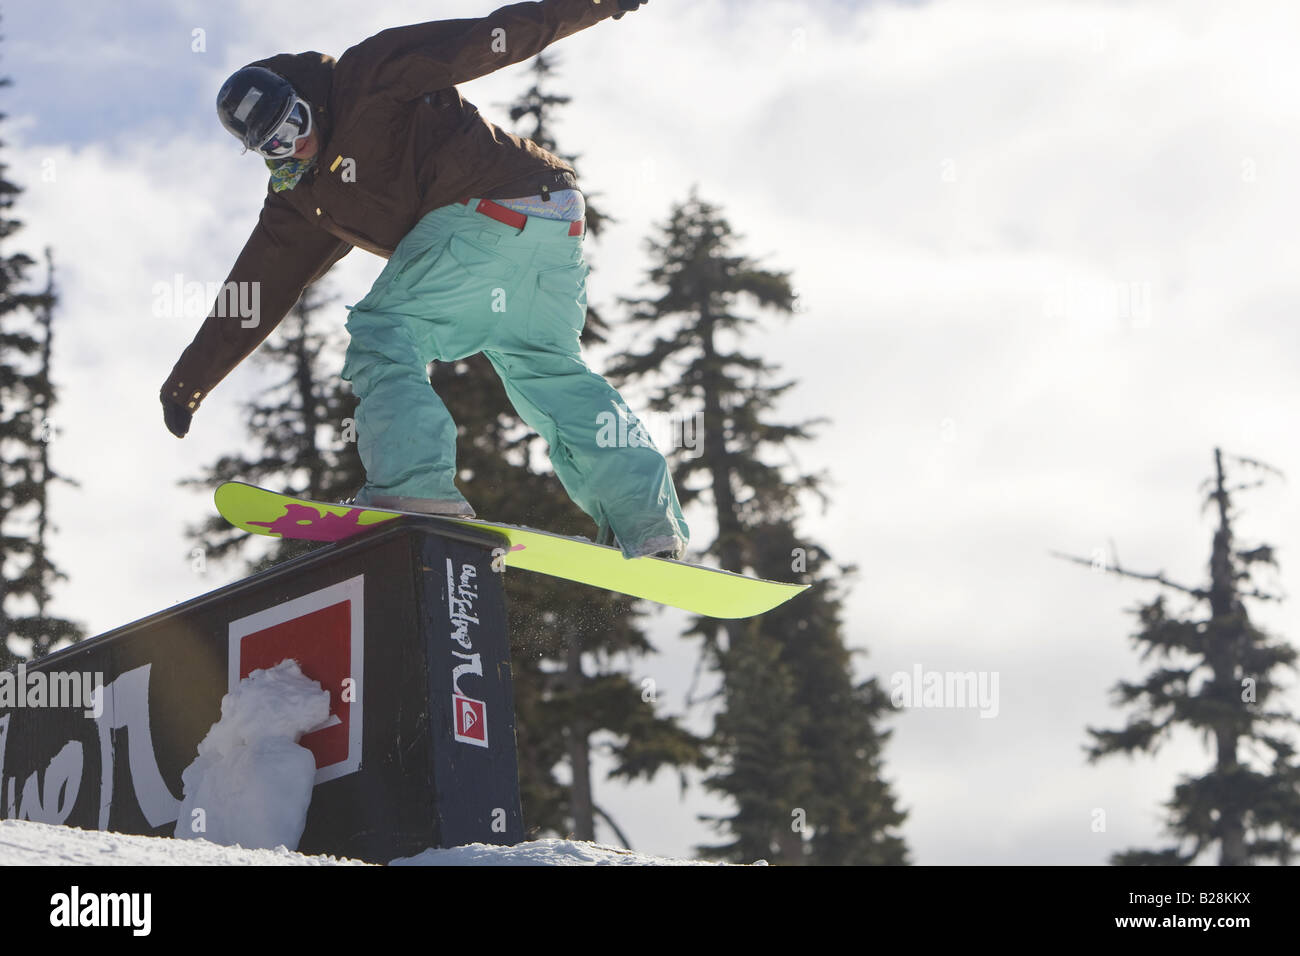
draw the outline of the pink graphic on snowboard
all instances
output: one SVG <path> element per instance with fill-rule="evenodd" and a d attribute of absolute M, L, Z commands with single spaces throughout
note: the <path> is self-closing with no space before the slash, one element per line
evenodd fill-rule
<path fill-rule="evenodd" d="M 286 513 L 272 522 L 247 521 L 247 524 L 259 526 L 286 537 L 326 542 L 341 540 L 355 535 L 373 525 L 359 525 L 358 520 L 365 509 L 356 508 L 342 515 L 321 511 L 311 506 L 295 504 L 286 504 Z"/>
<path fill-rule="evenodd" d="M 289 538 L 327 542 L 343 540 L 384 522 L 359 524 L 359 518 L 368 509 L 354 508 L 341 516 L 309 505 L 285 504 L 286 513 L 271 522 L 248 521 L 247 524 L 267 528 L 270 532 Z M 527 546 L 521 544 L 515 544 L 508 548 L 510 552 L 522 550 Z"/>

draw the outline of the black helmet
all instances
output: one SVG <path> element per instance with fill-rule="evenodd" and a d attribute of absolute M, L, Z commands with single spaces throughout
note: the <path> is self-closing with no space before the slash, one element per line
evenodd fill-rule
<path fill-rule="evenodd" d="M 256 149 L 267 141 L 285 121 L 299 100 L 293 87 L 286 79 L 263 67 L 247 66 L 237 71 L 222 85 L 217 98 L 217 109 L 222 125 L 248 149 Z"/>

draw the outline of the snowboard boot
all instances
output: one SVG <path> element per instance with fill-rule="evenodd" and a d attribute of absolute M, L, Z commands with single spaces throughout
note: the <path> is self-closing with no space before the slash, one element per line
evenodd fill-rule
<path fill-rule="evenodd" d="M 649 538 L 629 559 L 648 556 L 671 560 L 681 560 L 684 556 L 684 545 L 680 538 L 673 535 L 662 535 Z M 595 543 L 621 549 L 621 546 L 610 528 L 602 522 L 599 527 Z"/>
<path fill-rule="evenodd" d="M 464 500 L 382 495 L 367 495 L 359 492 L 352 499 L 344 503 L 356 506 L 442 516 L 470 518 L 476 517 L 476 513 L 470 504 Z"/>
<path fill-rule="evenodd" d="M 651 556 L 669 560 L 681 560 L 684 556 L 684 549 L 680 540 L 674 536 L 668 535 L 650 538 L 642 547 L 641 552 L 633 557 Z"/>

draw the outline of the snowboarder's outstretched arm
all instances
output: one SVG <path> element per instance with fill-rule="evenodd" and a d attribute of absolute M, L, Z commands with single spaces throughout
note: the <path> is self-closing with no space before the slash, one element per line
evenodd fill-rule
<path fill-rule="evenodd" d="M 257 224 L 234 265 L 210 313 L 174 367 L 160 392 L 167 427 L 178 437 L 184 437 L 192 417 L 206 395 L 271 333 L 295 304 L 305 287 L 323 275 L 353 247 L 307 221 L 270 188 Z"/>
<path fill-rule="evenodd" d="M 607 18 L 618 18 L 647 0 L 540 0 L 507 5 L 482 18 L 441 20 L 387 29 L 348 49 L 338 62 L 338 76 L 341 81 L 388 93 L 399 99 L 410 100 L 468 81 L 536 55 L 552 43 Z"/>

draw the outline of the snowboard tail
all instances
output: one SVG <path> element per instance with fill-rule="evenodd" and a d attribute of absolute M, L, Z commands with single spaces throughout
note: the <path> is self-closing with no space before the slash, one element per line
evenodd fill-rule
<path fill-rule="evenodd" d="M 404 515 L 494 533 L 509 542 L 502 555 L 505 565 L 640 598 L 709 617 L 729 619 L 750 617 L 778 607 L 809 586 L 774 582 L 701 565 L 652 557 L 625 559 L 619 549 L 576 538 L 535 529 L 466 518 L 425 515 L 295 498 L 242 482 L 225 482 L 215 490 L 216 509 L 233 525 L 251 533 L 319 541 L 342 541 Z"/>

